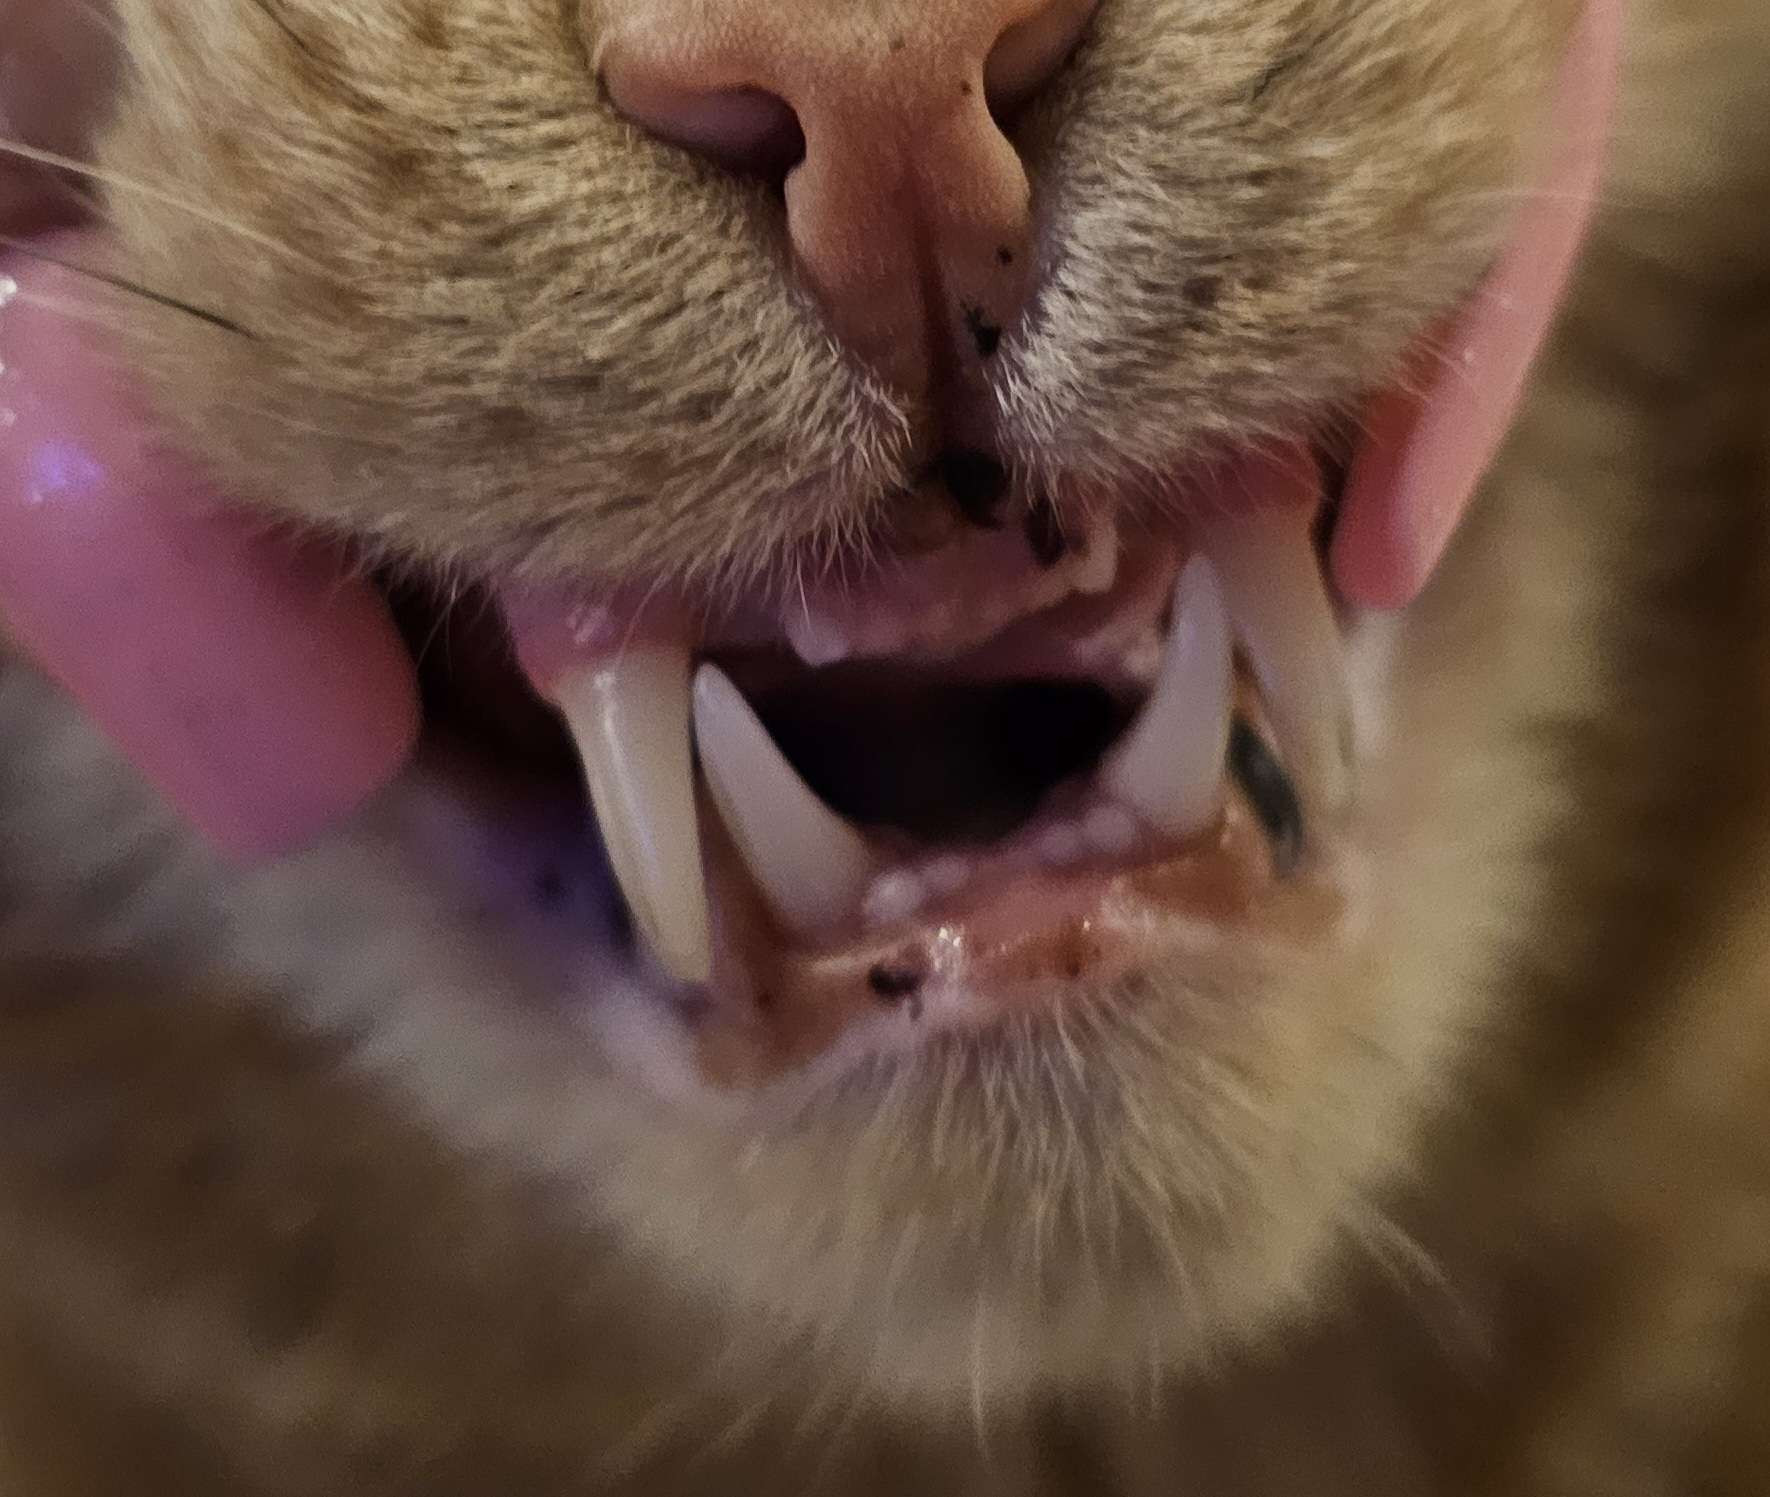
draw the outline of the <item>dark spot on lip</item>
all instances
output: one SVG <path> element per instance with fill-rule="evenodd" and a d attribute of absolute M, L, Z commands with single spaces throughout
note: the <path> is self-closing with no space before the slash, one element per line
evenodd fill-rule
<path fill-rule="evenodd" d="M 980 356 L 984 358 L 994 357 L 1000 345 L 1002 332 L 1000 325 L 993 323 L 981 307 L 968 303 L 962 308 L 966 327 Z"/>
<path fill-rule="evenodd" d="M 973 91 L 973 87 L 970 81 L 966 80 L 960 82 L 960 92 L 962 96 L 968 97 L 972 95 Z"/>
<path fill-rule="evenodd" d="M 996 258 L 999 264 L 1005 267 L 1013 265 L 1016 257 L 1013 250 L 1005 245 L 996 249 Z"/>
<path fill-rule="evenodd" d="M 936 465 L 939 477 L 968 521 L 981 528 L 992 529 L 1000 528 L 1000 508 L 1008 486 L 1008 476 L 1001 462 L 990 454 L 973 449 L 954 449 L 942 454 Z"/>
<path fill-rule="evenodd" d="M 1243 789 L 1272 844 L 1276 870 L 1281 877 L 1294 873 L 1302 850 L 1304 828 L 1301 805 L 1291 780 L 1263 740 L 1246 721 L 1238 717 L 1232 724 L 1228 756 L 1230 771 Z"/>
<path fill-rule="evenodd" d="M 914 999 L 926 979 L 926 973 L 920 968 L 907 962 L 879 962 L 869 970 L 867 980 L 869 988 L 882 1001 L 892 1004 Z"/>
<path fill-rule="evenodd" d="M 1023 529 L 1034 558 L 1041 567 L 1051 568 L 1069 552 L 1070 542 L 1064 530 L 1061 516 L 1054 502 L 1048 495 L 1040 495 L 1032 504 L 1023 523 Z"/>
<path fill-rule="evenodd" d="M 896 35 L 891 38 L 889 45 L 889 50 L 893 53 L 900 53 L 907 47 L 907 41 L 905 37 L 901 35 Z"/>

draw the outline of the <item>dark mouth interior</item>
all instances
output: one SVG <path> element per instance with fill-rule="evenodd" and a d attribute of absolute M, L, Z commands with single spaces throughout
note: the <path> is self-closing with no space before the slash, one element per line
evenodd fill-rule
<path fill-rule="evenodd" d="M 844 817 L 861 825 L 891 828 L 928 843 L 981 843 L 1001 838 L 1029 819 L 1054 786 L 1090 770 L 1131 719 L 1135 707 L 1092 682 L 1065 680 L 956 681 L 909 669 L 869 662 L 802 673 L 751 697 L 775 741 L 812 789 Z"/>
<path fill-rule="evenodd" d="M 526 778 L 577 786 L 580 774 L 570 739 L 556 713 L 534 692 L 517 667 L 509 637 L 490 594 L 478 589 L 447 593 L 413 579 L 381 577 L 378 582 L 417 667 L 426 733 L 469 748 L 481 757 Z"/>
<path fill-rule="evenodd" d="M 1072 678 L 977 680 L 949 668 L 870 660 L 816 669 L 773 651 L 721 659 L 787 758 L 810 787 L 850 823 L 927 846 L 980 846 L 1007 837 L 1035 816 L 1059 786 L 1085 780 L 1137 715 L 1143 689 Z M 449 597 L 407 581 L 383 586 L 420 670 L 427 734 L 530 786 L 583 795 L 579 766 L 564 725 L 521 676 L 498 610 L 476 592 Z M 1262 737 L 1238 715 L 1231 738 L 1228 771 L 1269 836 L 1281 875 L 1295 866 L 1303 845 L 1304 823 L 1295 788 Z"/>
<path fill-rule="evenodd" d="M 818 669 L 773 659 L 725 661 L 781 749 L 813 790 L 844 817 L 864 827 L 894 830 L 918 842 L 974 845 L 999 839 L 1029 819 L 1053 787 L 1089 772 L 1134 716 L 1137 702 L 1094 682 L 1073 680 L 964 680 L 938 670 L 868 661 Z M 386 589 L 419 666 L 428 727 L 530 777 L 576 778 L 573 749 L 556 716 L 520 677 L 494 608 L 470 596 L 447 607 L 422 588 L 404 584 Z"/>

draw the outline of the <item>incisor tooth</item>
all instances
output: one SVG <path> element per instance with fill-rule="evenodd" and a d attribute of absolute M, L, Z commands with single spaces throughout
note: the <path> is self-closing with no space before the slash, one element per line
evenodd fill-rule
<path fill-rule="evenodd" d="M 1308 805 L 1331 811 L 1342 807 L 1351 794 L 1351 716 L 1341 631 L 1325 589 L 1312 538 L 1314 505 L 1295 502 L 1208 521 L 1201 527 L 1200 544 L 1217 568 L 1230 618 L 1260 686 L 1280 753 Z"/>
<path fill-rule="evenodd" d="M 702 766 L 717 808 L 766 900 L 780 920 L 795 934 L 812 936 L 855 915 L 875 870 L 875 860 L 858 832 L 815 796 L 786 759 L 736 687 L 714 666 L 702 665 L 694 683 L 694 722 Z"/>
<path fill-rule="evenodd" d="M 663 966 L 680 981 L 701 982 L 710 978 L 712 962 L 710 921 L 696 813 L 689 731 L 689 653 L 686 643 L 636 641 L 602 660 L 560 673 L 550 691 L 565 717 L 580 756 L 605 847 L 640 933 Z"/>
<path fill-rule="evenodd" d="M 1189 560 L 1176 585 L 1168 638 L 1157 681 L 1137 720 L 1102 769 L 1101 787 L 1159 830 L 1177 837 L 1200 831 L 1215 818 L 1222 804 L 1233 685 L 1232 648 L 1223 599 L 1210 565 L 1200 557 Z"/>

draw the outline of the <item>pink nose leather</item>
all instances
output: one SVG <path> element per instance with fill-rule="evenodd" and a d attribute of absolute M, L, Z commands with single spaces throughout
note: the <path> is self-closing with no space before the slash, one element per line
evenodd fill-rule
<path fill-rule="evenodd" d="M 919 395 L 990 358 L 1023 307 L 1031 282 L 1031 189 L 1021 160 L 997 116 L 1026 101 L 1060 69 L 1082 36 L 1098 0 L 587 0 L 598 68 L 614 105 L 636 124 L 725 164 L 786 171 L 785 192 L 789 237 L 800 273 L 841 342 L 900 390 Z"/>

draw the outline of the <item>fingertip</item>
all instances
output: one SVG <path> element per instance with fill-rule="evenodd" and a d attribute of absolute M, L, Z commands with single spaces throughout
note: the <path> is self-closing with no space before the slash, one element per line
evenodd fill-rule
<path fill-rule="evenodd" d="M 226 855 L 254 860 L 298 846 L 350 812 L 396 774 L 412 752 L 420 717 L 414 670 L 382 599 L 323 548 L 300 551 L 227 509 L 196 466 L 149 440 L 135 402 L 80 324 L 58 310 L 78 291 L 56 267 L 15 258 L 0 263 L 18 289 L 0 315 L 1 402 L 11 417 L 0 451 L 0 610 L 14 639 L 89 712 L 141 774 Z"/>

